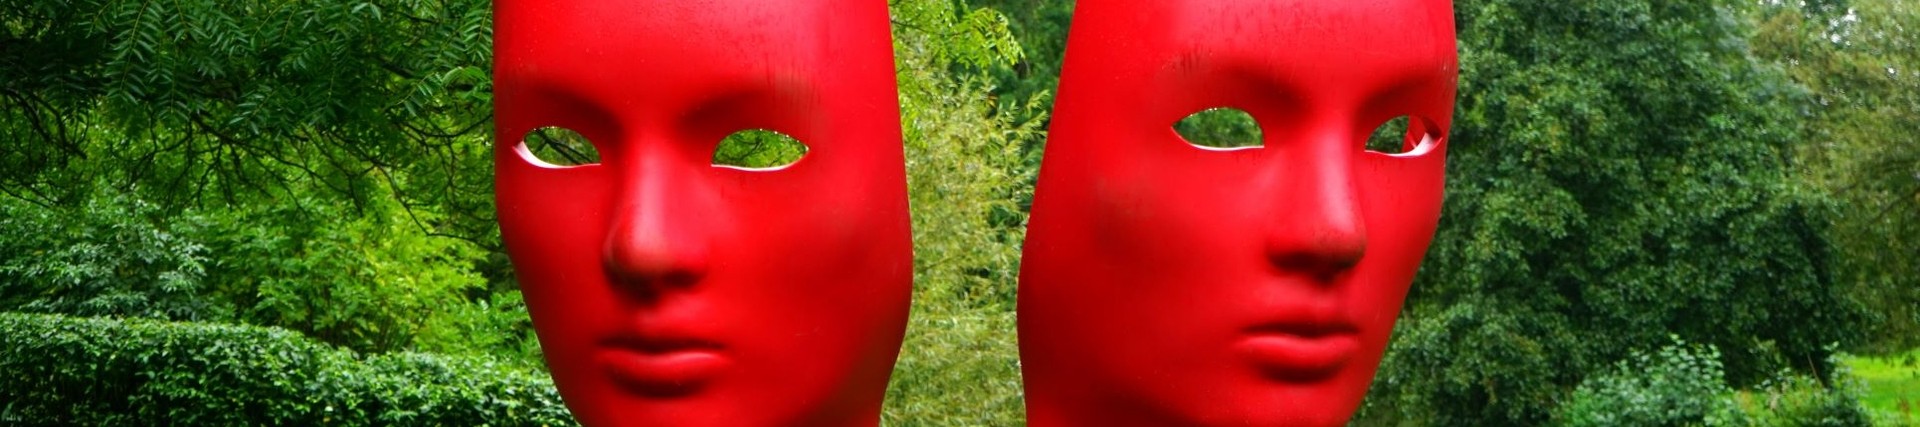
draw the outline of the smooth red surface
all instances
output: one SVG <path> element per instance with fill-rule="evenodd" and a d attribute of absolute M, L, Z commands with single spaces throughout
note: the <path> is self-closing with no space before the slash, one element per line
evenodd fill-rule
<path fill-rule="evenodd" d="M 904 167 L 887 10 L 885 2 L 726 0 L 695 2 L 674 1 L 500 0 L 496 1 L 496 189 L 501 230 L 559 392 L 578 419 L 588 426 L 802 426 L 877 425 L 882 396 L 904 332 L 911 286 L 911 250 Z M 709 165 L 715 147 L 728 133 L 763 128 L 791 135 L 810 149 L 797 163 L 777 170 L 747 170 Z M 592 140 L 604 160 L 598 164 L 559 168 L 540 162 L 520 145 L 523 134 L 546 125 L 570 128 Z"/>
<path fill-rule="evenodd" d="M 1407 290 L 1437 226 L 1442 197 L 1447 135 L 1458 74 L 1450 1 L 1226 0 L 1160 1 L 1085 0 L 1077 5 L 1025 246 L 1019 293 L 1020 344 L 1030 426 L 1344 425 L 1365 395 Z M 1193 112 L 1227 106 L 1249 112 L 1263 129 L 1264 147 L 1232 150 L 1203 149 L 1186 143 L 1170 126 Z M 1394 155 L 1363 151 L 1366 138 L 1378 125 L 1400 115 L 1413 117 L 1412 151 Z"/>

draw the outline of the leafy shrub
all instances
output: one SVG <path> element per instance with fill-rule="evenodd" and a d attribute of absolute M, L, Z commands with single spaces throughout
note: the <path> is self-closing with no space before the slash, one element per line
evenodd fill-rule
<path fill-rule="evenodd" d="M 283 204 L 237 205 L 221 209 L 192 209 L 170 212 L 128 193 L 102 191 L 78 206 L 42 206 L 0 196 L 0 311 L 252 324 L 288 328 L 327 343 L 370 353 L 408 350 L 466 354 L 507 354 L 529 366 L 538 364 L 528 317 L 518 292 L 487 289 L 487 280 L 477 270 L 488 254 L 474 242 L 435 235 L 432 230 L 406 219 L 409 214 L 390 200 L 369 201 L 360 211 L 306 198 Z M 416 211 L 413 217 L 431 220 L 433 212 Z"/>
<path fill-rule="evenodd" d="M 207 286 L 237 307 L 240 323 L 285 327 L 326 342 L 364 352 L 413 351 L 512 353 L 526 334 L 509 332 L 531 330 L 520 299 L 473 300 L 469 294 L 483 295 L 487 282 L 474 268 L 487 254 L 473 242 L 438 236 L 407 219 L 408 212 L 388 201 L 369 202 L 361 212 L 310 200 L 287 205 L 223 212 L 223 217 L 191 232 L 206 244 L 213 262 L 207 268 Z M 416 211 L 413 215 L 428 215 L 432 212 Z"/>
<path fill-rule="evenodd" d="M 0 425 L 119 425 L 159 423 L 181 425 L 574 425 L 546 374 L 480 357 L 455 357 L 414 353 L 397 353 L 362 358 L 351 351 L 324 345 L 285 329 L 199 323 L 179 323 L 145 319 L 84 318 L 0 312 L 0 384 Z"/>
<path fill-rule="evenodd" d="M 1689 344 L 1672 336 L 1673 344 L 1652 353 L 1637 352 L 1605 373 L 1587 378 L 1572 395 L 1571 400 L 1557 409 L 1556 424 L 1568 426 L 1745 426 L 1768 427 L 1860 427 L 1872 425 L 1848 374 L 1844 371 L 1833 373 L 1837 387 L 1829 387 L 1810 377 L 1785 371 L 1752 391 L 1736 391 L 1727 386 L 1719 350 L 1713 346 Z"/>
<path fill-rule="evenodd" d="M 1752 425 L 1767 427 L 1854 427 L 1876 425 L 1893 425 L 1872 422 L 1860 399 L 1859 384 L 1843 369 L 1833 375 L 1835 386 L 1829 387 L 1809 377 L 1785 374 L 1767 382 L 1754 391 L 1740 393 L 1739 401 L 1744 411 L 1751 415 Z"/>
<path fill-rule="evenodd" d="M 178 235 L 146 219 L 158 215 L 159 209 L 150 203 L 117 195 L 91 199 L 77 210 L 46 209 L 8 198 L 0 198 L 0 310 L 97 316 L 131 316 L 185 320 L 220 320 L 231 315 L 232 308 L 206 296 L 203 287 L 208 259 L 207 247 L 186 236 Z"/>
<path fill-rule="evenodd" d="M 984 75 L 968 67 L 1016 62 L 1022 51 L 1007 31 L 1005 18 L 989 9 L 971 9 L 946 1 L 909 0 L 889 4 L 897 22 L 894 33 L 914 241 L 914 291 L 912 312 L 900 357 L 894 368 L 883 411 L 883 424 L 895 426 L 947 425 L 986 426 L 1020 425 L 1024 418 L 1014 318 L 1015 284 L 1025 218 L 1021 200 L 1030 200 L 1033 176 L 1022 143 L 1039 140 L 1044 94 L 1027 99 L 1024 105 L 995 105 Z"/>
<path fill-rule="evenodd" d="M 1588 378 L 1577 387 L 1570 402 L 1559 408 L 1558 418 L 1564 426 L 1678 426 L 1701 425 L 1712 426 L 1743 425 L 1745 421 L 1734 398 L 1734 391 L 1725 384 L 1720 351 L 1712 346 L 1690 345 L 1674 336 L 1674 343 L 1653 353 L 1636 352 L 1626 360 L 1617 362 L 1612 370 Z"/>

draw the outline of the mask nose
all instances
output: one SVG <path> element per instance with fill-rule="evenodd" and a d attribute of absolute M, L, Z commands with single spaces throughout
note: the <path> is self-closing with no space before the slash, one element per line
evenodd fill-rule
<path fill-rule="evenodd" d="M 1365 220 L 1361 214 L 1352 167 L 1359 143 L 1344 126 L 1321 126 L 1322 130 L 1276 153 L 1283 156 L 1270 184 L 1277 191 L 1272 218 L 1264 243 L 1268 262 L 1281 271 L 1309 274 L 1324 282 L 1354 267 L 1364 257 L 1368 242 Z"/>
<path fill-rule="evenodd" d="M 602 263 L 609 278 L 615 285 L 629 288 L 644 295 L 653 295 L 671 288 L 690 286 L 699 282 L 708 271 L 711 248 L 702 206 L 690 182 L 682 177 L 692 172 L 672 161 L 667 153 L 640 153 L 628 158 L 627 165 L 616 166 L 622 179 L 613 217 L 606 239 Z"/>

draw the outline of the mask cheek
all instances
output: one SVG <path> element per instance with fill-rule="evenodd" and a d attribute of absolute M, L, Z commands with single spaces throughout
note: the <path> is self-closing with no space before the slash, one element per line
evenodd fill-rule
<path fill-rule="evenodd" d="M 1360 308 L 1373 312 L 1374 317 L 1391 320 L 1398 311 L 1431 242 L 1439 220 L 1444 194 L 1444 148 L 1436 144 L 1417 156 L 1392 156 L 1370 153 L 1362 158 L 1356 176 L 1364 206 L 1362 210 L 1371 237 L 1368 254 L 1357 267 L 1357 296 L 1356 301 L 1367 301 L 1369 306 Z M 1384 337 L 1385 331 L 1373 330 L 1369 334 L 1378 333 Z M 1392 328 L 1389 321 L 1384 328 Z"/>
<path fill-rule="evenodd" d="M 541 168 L 516 159 L 496 163 L 496 201 L 502 237 L 529 305 L 536 313 L 536 324 L 591 324 L 581 316 L 539 316 L 548 313 L 565 313 L 572 307 L 593 299 L 580 297 L 581 292 L 605 288 L 600 262 L 600 250 L 606 228 L 606 179 L 603 169 L 591 166 L 559 170 Z"/>
<path fill-rule="evenodd" d="M 845 301 L 874 301 L 882 306 L 905 306 L 905 294 L 910 291 L 911 246 L 903 185 L 890 184 L 884 169 L 864 169 L 851 165 L 827 163 L 825 158 L 808 158 L 786 170 L 763 172 L 724 170 L 714 203 L 727 212 L 704 216 L 716 222 L 716 270 L 715 274 L 729 275 L 726 281 L 748 284 L 759 289 L 737 296 L 766 302 L 802 322 L 808 315 L 837 322 L 856 313 L 846 307 Z M 889 298 L 898 293 L 898 301 L 873 299 L 876 292 Z M 893 180 L 904 181 L 903 177 L 894 174 Z"/>

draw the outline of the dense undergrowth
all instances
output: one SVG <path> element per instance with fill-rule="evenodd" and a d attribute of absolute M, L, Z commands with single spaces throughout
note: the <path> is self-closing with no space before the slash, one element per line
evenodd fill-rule
<path fill-rule="evenodd" d="M 284 329 L 240 325 L 134 319 L 107 319 L 10 313 L 0 314 L 0 395 L 0 425 L 442 425 L 553 426 L 573 424 L 545 372 L 487 357 L 453 356 L 408 352 L 366 355 L 328 345 Z"/>

